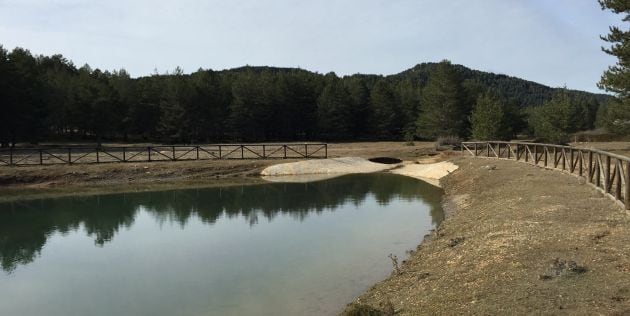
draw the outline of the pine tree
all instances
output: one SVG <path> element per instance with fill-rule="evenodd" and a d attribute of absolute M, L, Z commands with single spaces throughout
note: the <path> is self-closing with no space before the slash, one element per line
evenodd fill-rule
<path fill-rule="evenodd" d="M 330 77 L 328 83 L 324 88 L 317 102 L 317 116 L 318 128 L 321 136 L 325 139 L 347 140 L 350 139 L 353 128 L 353 121 L 354 117 L 352 111 L 352 101 L 348 92 L 343 85 L 340 79 L 332 75 L 327 75 Z"/>
<path fill-rule="evenodd" d="M 411 80 L 407 79 L 397 84 L 397 98 L 399 101 L 400 105 L 402 125 L 403 127 L 402 131 L 404 139 L 408 141 L 413 141 L 415 134 L 415 126 L 418 116 L 417 118 L 420 101 L 420 89 Z"/>
<path fill-rule="evenodd" d="M 359 75 L 354 75 L 356 76 L 345 77 L 343 81 L 350 96 L 352 104 L 352 108 L 351 110 L 353 118 L 353 129 L 352 134 L 354 139 L 367 137 L 368 131 L 368 115 L 370 112 L 370 92 L 363 77 Z"/>
<path fill-rule="evenodd" d="M 468 108 L 465 95 L 462 86 L 462 81 L 457 71 L 449 61 L 446 60 L 439 63 L 433 73 L 430 77 L 426 87 L 423 90 L 419 117 L 416 123 L 417 133 L 418 138 L 432 139 L 438 136 L 446 136 L 455 135 L 462 136 L 466 133 Z"/>
<path fill-rule="evenodd" d="M 371 110 L 370 125 L 372 132 L 371 134 L 378 139 L 399 139 L 402 134 L 403 125 L 401 119 L 400 109 L 398 107 L 398 103 L 390 85 L 384 80 L 380 80 L 372 88 L 370 96 L 370 106 Z"/>
<path fill-rule="evenodd" d="M 604 73 L 598 85 L 601 89 L 614 93 L 618 96 L 619 100 L 612 102 L 607 106 L 604 125 L 612 132 L 620 134 L 630 134 L 630 30 L 621 28 L 616 26 L 611 26 L 609 34 L 600 38 L 612 45 L 608 48 L 602 48 L 604 52 L 610 55 L 615 56 L 618 60 L 614 66 L 610 66 Z M 626 0 L 598 0 L 603 10 L 607 9 L 618 14 L 623 14 L 623 22 L 630 22 L 630 2 Z"/>
<path fill-rule="evenodd" d="M 473 109 L 471 117 L 472 137 L 477 140 L 498 140 L 511 138 L 511 131 L 504 108 L 505 107 L 502 101 L 496 92 L 492 91 L 488 91 L 479 96 Z"/>
<path fill-rule="evenodd" d="M 16 116 L 17 108 L 17 104 L 15 101 L 15 95 L 11 92 L 14 91 L 12 77 L 15 75 L 8 58 L 8 52 L 0 45 L 0 147 L 8 147 L 13 138 L 12 136 L 14 128 L 14 117 Z"/>
<path fill-rule="evenodd" d="M 158 131 L 162 136 L 163 140 L 169 142 L 179 142 L 189 140 L 189 122 L 184 120 L 186 114 L 185 101 L 185 97 L 189 95 L 189 91 L 185 77 L 181 68 L 177 67 L 172 75 L 168 77 L 166 89 L 162 91 L 162 97 L 160 101 L 160 118 L 158 126 Z"/>
<path fill-rule="evenodd" d="M 534 108 L 530 111 L 529 124 L 532 128 L 536 137 L 543 141 L 554 143 L 565 143 L 569 141 L 569 134 L 578 130 L 577 118 L 578 112 L 573 101 L 566 90 L 560 90 L 552 99 L 540 107 Z"/>
<path fill-rule="evenodd" d="M 618 60 L 617 64 L 610 67 L 603 75 L 599 84 L 600 88 L 616 93 L 620 98 L 626 98 L 630 96 L 630 30 L 623 30 L 616 26 L 611 26 L 609 34 L 600 38 L 605 41 L 612 44 L 610 48 L 602 48 L 604 52 L 610 55 L 615 56 Z M 624 14 L 623 21 L 630 22 L 630 3 L 626 0 L 598 0 L 603 10 L 607 9 L 618 14 Z"/>

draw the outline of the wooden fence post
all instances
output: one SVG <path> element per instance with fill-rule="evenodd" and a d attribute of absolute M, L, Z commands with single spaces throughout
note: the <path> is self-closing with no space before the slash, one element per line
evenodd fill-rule
<path fill-rule="evenodd" d="M 617 200 L 621 200 L 622 181 L 623 173 L 620 169 L 622 169 L 622 163 L 623 162 L 618 159 L 614 159 L 616 160 L 615 167 L 615 178 L 617 181 L 616 186 L 615 197 Z"/>
<path fill-rule="evenodd" d="M 581 150 L 578 151 L 579 169 L 579 176 L 583 176 L 583 151 Z"/>
<path fill-rule="evenodd" d="M 596 178 L 596 185 L 597 187 L 601 187 L 601 169 L 603 168 L 601 165 L 601 156 L 598 152 L 598 158 L 596 161 Z"/>
<path fill-rule="evenodd" d="M 149 146 L 147 147 L 148 155 L 148 161 L 151 162 L 151 146 Z"/>
<path fill-rule="evenodd" d="M 590 150 L 589 149 L 588 156 L 588 166 L 587 170 L 588 174 L 587 179 L 589 183 L 592 183 L 593 181 L 593 168 L 592 164 L 593 156 L 593 152 Z"/>
<path fill-rule="evenodd" d="M 629 161 L 627 162 L 626 163 L 626 168 L 624 176 L 625 176 L 625 195 L 624 193 L 625 208 L 630 211 L 630 161 Z"/>
<path fill-rule="evenodd" d="M 610 184 L 611 160 L 610 156 L 606 155 L 606 162 L 605 175 L 605 179 L 604 188 L 606 193 L 610 193 L 611 189 Z"/>

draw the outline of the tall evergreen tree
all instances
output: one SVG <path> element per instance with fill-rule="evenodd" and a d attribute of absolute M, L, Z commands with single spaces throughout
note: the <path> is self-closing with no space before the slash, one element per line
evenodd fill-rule
<path fill-rule="evenodd" d="M 384 80 L 379 80 L 372 88 L 370 96 L 370 103 L 371 115 L 369 120 L 372 131 L 371 135 L 378 139 L 400 139 L 403 127 L 402 123 L 400 110 L 398 105 L 399 103 L 389 83 Z"/>
<path fill-rule="evenodd" d="M 353 122 L 352 127 L 353 127 L 352 136 L 356 139 L 367 138 L 368 123 L 368 119 L 370 111 L 370 91 L 363 76 L 355 75 L 356 76 L 345 77 L 343 81 L 350 97 L 352 106 L 351 110 L 353 118 Z"/>
<path fill-rule="evenodd" d="M 328 74 L 328 82 L 324 88 L 317 102 L 317 115 L 318 129 L 323 139 L 330 140 L 347 140 L 351 138 L 352 134 L 354 117 L 352 110 L 352 101 L 350 96 L 341 81 L 333 74 Z"/>
<path fill-rule="evenodd" d="M 15 140 L 15 125 L 14 118 L 16 117 L 18 108 L 14 93 L 15 89 L 13 86 L 15 74 L 8 57 L 8 52 L 0 45 L 0 147 L 8 147 L 11 142 Z"/>
<path fill-rule="evenodd" d="M 541 106 L 531 110 L 529 120 L 529 124 L 532 128 L 536 137 L 544 141 L 555 143 L 564 143 L 569 141 L 569 134 L 578 130 L 578 121 L 577 119 L 578 111 L 566 90 L 562 90 L 555 95 L 553 99 Z"/>
<path fill-rule="evenodd" d="M 511 131 L 510 124 L 507 120 L 507 116 L 504 110 L 505 106 L 499 96 L 495 91 L 489 90 L 479 96 L 472 112 L 471 119 L 472 137 L 477 140 L 496 140 L 509 139 L 512 133 Z"/>
<path fill-rule="evenodd" d="M 466 97 L 462 88 L 462 81 L 457 71 L 449 61 L 446 60 L 439 63 L 436 67 L 422 93 L 422 100 L 420 106 L 420 114 L 416 124 L 418 138 L 430 139 L 440 136 L 457 135 L 462 136 L 466 133 L 467 123 L 467 114 L 469 106 L 466 102 Z"/>
<path fill-rule="evenodd" d="M 397 94 L 396 98 L 399 100 L 401 115 L 402 133 L 405 139 L 412 140 L 415 134 L 417 117 L 419 109 L 420 99 L 420 90 L 418 86 L 413 83 L 409 78 L 398 83 L 397 88 Z"/>
<path fill-rule="evenodd" d="M 617 58 L 618 60 L 614 66 L 610 66 L 604 73 L 599 83 L 599 87 L 607 91 L 615 93 L 620 99 L 608 104 L 606 114 L 604 117 L 606 121 L 604 125 L 612 132 L 623 134 L 630 134 L 630 30 L 616 26 L 611 26 L 609 34 L 601 38 L 612 45 L 608 48 L 603 48 L 604 52 Z M 626 0 L 598 0 L 603 10 L 610 10 L 615 13 L 624 15 L 622 21 L 626 23 L 630 22 L 630 2 Z"/>
<path fill-rule="evenodd" d="M 618 60 L 616 65 L 610 67 L 602 76 L 599 86 L 607 91 L 613 92 L 622 98 L 626 98 L 630 96 L 630 30 L 624 29 L 617 26 L 611 26 L 609 35 L 600 37 L 606 42 L 611 43 L 611 47 L 607 48 L 602 48 L 604 52 L 617 58 Z M 630 22 L 630 3 L 626 0 L 598 0 L 603 10 L 608 9 L 615 13 L 624 15 L 623 22 Z"/>
<path fill-rule="evenodd" d="M 185 77 L 181 68 L 177 67 L 172 74 L 168 78 L 166 82 L 166 89 L 162 91 L 162 97 L 160 101 L 160 118 L 158 126 L 158 131 L 166 142 L 182 142 L 188 140 L 189 126 L 191 122 L 184 120 L 186 112 L 185 98 L 191 94 L 187 82 L 187 78 Z"/>

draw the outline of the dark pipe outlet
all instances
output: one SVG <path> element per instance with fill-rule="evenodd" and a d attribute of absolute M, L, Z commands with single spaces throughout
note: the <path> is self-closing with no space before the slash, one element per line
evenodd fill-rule
<path fill-rule="evenodd" d="M 385 157 L 374 157 L 376 158 L 372 158 L 368 159 L 369 161 L 377 163 L 386 164 L 395 164 L 402 163 L 402 160 L 397 158 Z"/>

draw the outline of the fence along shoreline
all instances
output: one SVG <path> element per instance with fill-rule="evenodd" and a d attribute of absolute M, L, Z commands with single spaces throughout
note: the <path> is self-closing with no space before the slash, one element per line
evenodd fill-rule
<path fill-rule="evenodd" d="M 506 159 L 523 162 L 549 169 L 559 170 L 585 179 L 588 184 L 592 185 L 625 209 L 630 211 L 630 157 L 615 154 L 600 150 L 559 145 L 537 143 L 494 141 L 485 141 L 481 142 L 461 142 L 461 154 L 469 153 L 474 157 Z"/>
<path fill-rule="evenodd" d="M 0 166 L 54 165 L 59 164 L 83 164 L 127 162 L 183 161 L 204 160 L 251 159 L 325 159 L 328 155 L 328 145 L 324 143 L 285 143 L 283 144 L 227 144 L 185 145 L 128 146 L 78 147 L 9 148 L 0 150 Z"/>

